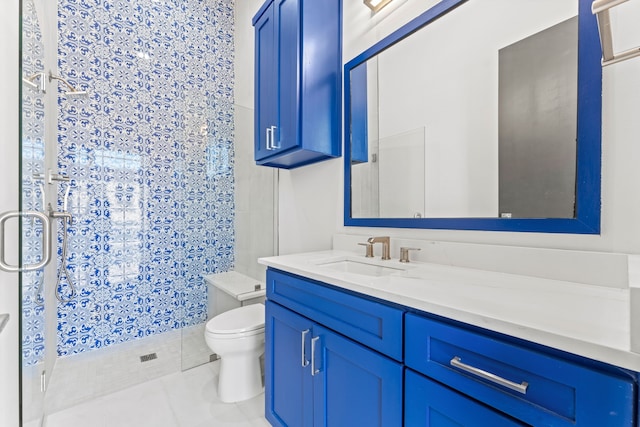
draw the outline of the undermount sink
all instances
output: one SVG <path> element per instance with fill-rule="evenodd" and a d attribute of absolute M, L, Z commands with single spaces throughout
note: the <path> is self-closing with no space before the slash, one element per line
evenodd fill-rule
<path fill-rule="evenodd" d="M 404 271 L 406 270 L 403 268 L 397 268 L 362 262 L 350 259 L 341 259 L 343 260 L 330 261 L 325 263 L 317 264 L 319 265 L 336 271 L 357 274 L 376 277 L 385 276 Z"/>

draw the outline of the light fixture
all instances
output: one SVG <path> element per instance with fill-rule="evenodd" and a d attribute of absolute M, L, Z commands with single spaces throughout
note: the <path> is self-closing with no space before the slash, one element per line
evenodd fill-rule
<path fill-rule="evenodd" d="M 617 53 L 614 53 L 613 46 L 613 41 L 610 16 L 610 9 L 629 0 L 594 0 L 592 4 L 592 13 L 597 16 L 598 25 L 602 48 L 602 65 L 604 66 L 612 64 L 635 57 L 640 55 L 640 46 Z"/>
<path fill-rule="evenodd" d="M 373 13 L 377 13 L 379 11 L 391 2 L 393 0 L 363 0 L 364 4 L 371 9 Z"/>

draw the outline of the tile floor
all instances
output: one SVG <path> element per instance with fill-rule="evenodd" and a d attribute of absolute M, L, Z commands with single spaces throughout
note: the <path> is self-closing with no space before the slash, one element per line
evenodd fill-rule
<path fill-rule="evenodd" d="M 264 417 L 264 393 L 250 400 L 238 403 L 226 404 L 219 401 L 216 388 L 219 365 L 219 360 L 188 370 L 171 374 L 133 386 L 124 390 L 88 401 L 49 415 L 46 420 L 45 427 L 206 427 L 221 427 L 232 426 L 239 427 L 270 426 Z"/>
<path fill-rule="evenodd" d="M 86 353 L 61 358 L 56 361 L 44 403 L 45 412 L 51 414 L 86 401 L 164 376 L 194 367 L 208 362 L 211 352 L 204 339 L 204 322 L 203 324 L 181 330 L 172 331 Z M 151 353 L 157 353 L 157 359 L 142 363 L 139 357 Z"/>
<path fill-rule="evenodd" d="M 213 426 L 217 427 L 234 426 L 239 427 L 270 426 L 264 417 L 264 393 L 248 401 L 231 404 L 221 403 L 217 395 L 219 361 L 207 363 L 211 352 L 204 340 L 204 323 L 181 331 L 173 331 L 87 353 L 61 358 L 57 360 L 45 398 L 44 409 L 46 416 L 43 427 L 196 427 Z M 157 359 L 142 363 L 139 356 L 155 352 Z M 39 427 L 40 422 L 28 417 L 27 427 Z"/>

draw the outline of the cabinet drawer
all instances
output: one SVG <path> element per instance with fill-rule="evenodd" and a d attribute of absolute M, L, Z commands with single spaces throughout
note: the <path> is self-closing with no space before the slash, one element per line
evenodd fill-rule
<path fill-rule="evenodd" d="M 607 373 L 531 349 L 477 333 L 469 330 L 413 314 L 407 314 L 405 321 L 405 343 L 406 365 L 459 391 L 529 424 L 536 425 L 571 426 L 633 426 L 634 384 L 631 378 Z"/>
<path fill-rule="evenodd" d="M 280 304 L 348 337 L 382 353 L 398 361 L 402 361 L 402 343 L 403 311 L 380 303 L 352 295 L 326 286 L 318 282 L 275 270 L 269 269 L 267 273 L 267 298 Z"/>
<path fill-rule="evenodd" d="M 466 426 L 470 427 L 478 425 L 496 427 L 525 427 L 526 425 L 456 392 L 407 368 L 405 372 L 405 427 L 437 427 Z"/>

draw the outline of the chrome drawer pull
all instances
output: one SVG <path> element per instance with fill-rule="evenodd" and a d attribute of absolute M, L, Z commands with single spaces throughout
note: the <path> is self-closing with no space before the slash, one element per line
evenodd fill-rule
<path fill-rule="evenodd" d="M 450 365 L 487 380 L 523 394 L 527 393 L 528 383 L 524 381 L 519 384 L 508 380 L 486 371 L 466 364 L 462 362 L 460 357 L 456 356 L 450 360 Z"/>
<path fill-rule="evenodd" d="M 320 372 L 320 370 L 317 370 L 315 364 L 315 352 L 316 342 L 321 338 L 318 336 L 311 339 L 311 375 L 314 376 Z"/>
<path fill-rule="evenodd" d="M 301 332 L 301 367 L 305 367 L 309 365 L 309 361 L 307 359 L 306 361 L 305 346 L 306 336 L 310 331 L 311 330 L 307 329 Z"/>

